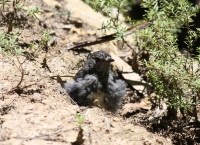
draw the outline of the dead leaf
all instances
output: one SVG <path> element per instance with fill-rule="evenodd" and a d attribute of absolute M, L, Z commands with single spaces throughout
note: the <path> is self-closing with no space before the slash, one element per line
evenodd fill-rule
<path fill-rule="evenodd" d="M 110 52 L 111 55 L 114 60 L 115 60 L 114 63 L 117 67 L 122 73 L 122 75 L 133 88 L 137 90 L 141 93 L 146 89 L 144 88 L 148 85 L 145 81 L 141 80 L 143 79 L 139 76 L 140 75 L 134 72 L 133 71 L 130 65 L 129 65 L 119 57 L 112 52 Z"/>
<path fill-rule="evenodd" d="M 57 6 L 61 7 L 61 3 L 58 2 L 54 0 L 49 0 L 51 1 L 47 0 L 43 0 L 47 5 L 53 7 Z"/>
<path fill-rule="evenodd" d="M 63 29 L 70 30 L 73 26 L 74 25 L 68 24 L 58 23 L 56 22 L 52 24 L 52 27 L 55 29 Z"/>
<path fill-rule="evenodd" d="M 129 114 L 132 114 L 137 113 L 135 112 L 142 110 L 140 109 L 145 110 L 147 111 L 151 109 L 151 105 L 149 101 L 148 103 L 148 101 L 144 99 L 144 100 L 139 103 L 133 103 L 125 104 L 125 106 L 123 108 L 122 115 L 125 116 Z"/>
<path fill-rule="evenodd" d="M 132 73 L 133 71 L 130 65 L 129 65 L 119 57 L 112 52 L 110 52 L 111 57 L 115 60 L 114 63 L 121 72 Z"/>

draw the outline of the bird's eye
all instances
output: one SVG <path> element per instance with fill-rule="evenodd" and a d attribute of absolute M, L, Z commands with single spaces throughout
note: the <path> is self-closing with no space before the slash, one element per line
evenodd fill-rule
<path fill-rule="evenodd" d="M 100 60 L 100 58 L 96 58 L 96 62 L 99 62 Z"/>

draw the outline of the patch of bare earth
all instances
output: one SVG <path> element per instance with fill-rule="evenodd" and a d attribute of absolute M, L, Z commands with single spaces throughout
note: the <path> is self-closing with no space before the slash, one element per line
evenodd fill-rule
<path fill-rule="evenodd" d="M 85 140 L 83 144 L 104 145 L 108 145 L 112 144 L 119 145 L 123 144 L 132 145 L 171 145 L 171 140 L 149 132 L 144 128 L 139 126 L 133 125 L 131 120 L 123 118 L 119 112 L 115 115 L 95 107 L 94 108 L 80 107 L 73 103 L 57 79 L 53 76 L 76 73 L 86 59 L 88 52 L 81 52 L 65 51 L 66 44 L 79 41 L 87 38 L 96 34 L 96 25 L 99 25 L 106 18 L 93 12 L 89 7 L 79 0 L 47 1 L 34 0 L 29 5 L 41 6 L 44 10 L 43 14 L 39 17 L 42 21 L 42 24 L 37 20 L 26 22 L 32 27 L 26 27 L 23 31 L 19 39 L 22 44 L 29 44 L 33 42 L 41 41 L 42 30 L 46 29 L 50 30 L 52 36 L 57 43 L 49 47 L 48 53 L 42 50 L 34 54 L 32 61 L 25 56 L 16 56 L 0 55 L 0 144 L 5 145 L 15 144 L 16 145 L 27 145 L 36 144 L 40 145 L 51 144 L 70 144 L 76 140 L 79 130 L 78 126 L 76 125 L 77 119 L 74 115 L 78 112 L 81 114 L 87 114 L 83 124 L 84 129 L 83 136 Z M 88 50 L 95 50 L 100 49 L 109 50 L 116 46 L 111 43 L 89 47 Z M 71 18 L 75 21 L 65 19 L 60 14 L 67 10 L 72 10 L 72 14 Z M 69 81 L 70 77 L 63 77 L 62 80 Z M 6 30 L 2 27 L 2 31 Z M 23 48 L 28 50 L 30 48 Z"/>

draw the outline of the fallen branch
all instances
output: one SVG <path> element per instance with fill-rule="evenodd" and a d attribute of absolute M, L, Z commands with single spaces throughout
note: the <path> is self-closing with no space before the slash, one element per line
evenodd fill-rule
<path fill-rule="evenodd" d="M 116 37 L 116 33 L 114 33 L 112 34 L 100 37 L 95 40 L 90 41 L 88 40 L 81 42 L 76 43 L 73 45 L 66 48 L 67 50 L 81 48 L 79 47 L 84 47 L 98 44 L 114 40 Z M 145 22 L 141 23 L 135 26 L 131 27 L 125 31 L 128 32 L 123 36 L 128 36 L 128 35 L 136 33 L 137 31 L 145 28 L 149 26 L 150 24 L 150 22 Z"/>
<path fill-rule="evenodd" d="M 53 79 L 56 78 L 56 80 L 58 76 L 61 77 L 73 77 L 71 78 L 75 77 L 75 74 L 68 74 L 66 75 L 57 75 L 51 76 L 49 77 Z"/>

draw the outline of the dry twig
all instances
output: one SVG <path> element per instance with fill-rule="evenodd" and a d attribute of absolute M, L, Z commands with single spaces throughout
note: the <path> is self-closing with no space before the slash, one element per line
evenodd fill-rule
<path fill-rule="evenodd" d="M 19 67 L 17 65 L 14 60 L 12 60 L 9 58 L 17 68 L 20 72 L 21 74 L 20 80 L 19 81 L 17 85 L 9 90 L 10 91 L 0 92 L 0 94 L 2 94 L 10 93 L 18 89 L 22 82 L 24 77 L 24 68 L 23 70 L 22 66 L 25 62 L 27 60 L 25 57 L 25 59 L 22 63 L 20 62 L 18 57 L 16 56 L 18 63 L 20 64 Z"/>
<path fill-rule="evenodd" d="M 67 50 L 80 48 L 81 47 L 89 46 L 98 44 L 114 40 L 116 37 L 115 38 L 116 34 L 117 33 L 114 33 L 112 34 L 100 37 L 95 40 L 89 41 L 88 40 L 81 42 L 75 43 L 74 45 L 67 47 Z M 136 33 L 137 31 L 145 28 L 149 26 L 150 24 L 150 22 L 145 22 L 141 23 L 135 26 L 131 27 L 125 31 L 128 32 L 123 36 L 128 36 L 128 35 Z"/>

